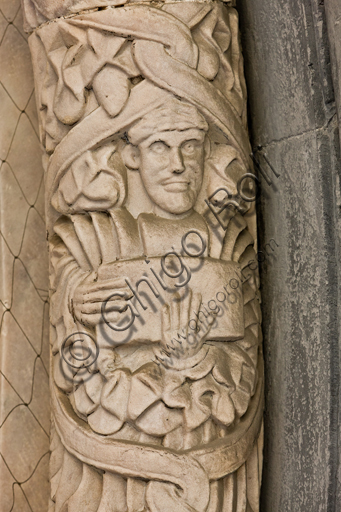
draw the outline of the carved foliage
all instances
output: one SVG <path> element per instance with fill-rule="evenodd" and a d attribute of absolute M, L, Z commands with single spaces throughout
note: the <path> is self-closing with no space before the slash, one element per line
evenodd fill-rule
<path fill-rule="evenodd" d="M 254 239 L 250 232 L 254 222 L 253 208 L 240 196 L 238 183 L 250 166 L 245 109 L 246 99 L 236 11 L 219 3 L 179 2 L 129 5 L 79 14 L 38 28 L 30 37 L 36 79 L 42 139 L 47 155 L 47 203 L 51 264 L 51 306 L 53 377 L 53 406 L 56 431 L 52 451 L 52 509 L 110 511 L 114 497 L 119 511 L 163 510 L 223 511 L 230 504 L 245 503 L 244 511 L 258 511 L 261 451 L 262 365 L 258 274 L 249 265 L 255 260 Z M 36 15 L 35 23 L 91 6 L 90 2 L 48 3 L 28 2 L 26 16 Z M 87 366 L 76 364 L 77 356 L 65 359 L 65 345 L 75 333 L 81 333 L 83 355 L 95 344 L 96 359 Z M 235 209 L 221 209 L 218 223 L 208 200 L 217 189 L 227 192 Z"/>

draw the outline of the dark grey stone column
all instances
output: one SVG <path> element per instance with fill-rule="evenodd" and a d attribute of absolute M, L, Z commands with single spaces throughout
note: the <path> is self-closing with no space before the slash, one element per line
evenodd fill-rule
<path fill-rule="evenodd" d="M 330 60 L 330 52 L 323 0 L 238 0 L 238 8 L 241 19 L 242 39 L 249 97 L 250 125 L 256 158 L 260 165 L 261 195 L 259 203 L 259 244 L 267 258 L 261 267 L 266 368 L 265 459 L 261 512 L 339 512 L 341 503 L 338 487 L 339 449 L 340 324 L 340 165 L 338 124 Z M 273 238 L 278 246 L 271 242 L 274 251 L 267 245 Z"/>
<path fill-rule="evenodd" d="M 336 103 L 338 112 L 339 124 L 340 126 L 341 118 L 341 2 L 338 0 L 328 0 L 325 5 L 328 30 L 328 36 L 330 47 L 330 52 L 334 87 Z"/>

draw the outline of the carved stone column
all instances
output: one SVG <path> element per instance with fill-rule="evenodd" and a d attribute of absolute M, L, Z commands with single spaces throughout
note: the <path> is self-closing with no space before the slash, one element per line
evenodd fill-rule
<path fill-rule="evenodd" d="M 254 512 L 258 511 L 262 461 L 263 375 L 257 261 L 255 249 L 255 179 L 252 175 L 246 117 L 246 96 L 236 10 L 230 5 L 206 1 L 123 3 L 105 0 L 23 0 L 34 68 L 41 140 L 45 149 L 47 230 L 50 254 L 52 435 L 51 440 L 51 511 L 62 512 L 172 512 Z"/>

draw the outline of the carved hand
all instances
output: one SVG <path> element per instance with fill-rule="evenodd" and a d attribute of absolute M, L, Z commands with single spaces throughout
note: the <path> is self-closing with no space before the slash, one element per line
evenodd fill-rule
<path fill-rule="evenodd" d="M 95 273 L 91 273 L 76 288 L 72 302 L 72 312 L 74 317 L 85 326 L 93 327 L 100 323 L 104 322 L 101 310 L 103 302 L 107 302 L 105 308 L 105 317 L 108 322 L 116 323 L 122 313 L 127 307 L 126 301 L 132 297 L 132 292 L 126 285 L 124 278 L 119 278 L 97 281 Z"/>

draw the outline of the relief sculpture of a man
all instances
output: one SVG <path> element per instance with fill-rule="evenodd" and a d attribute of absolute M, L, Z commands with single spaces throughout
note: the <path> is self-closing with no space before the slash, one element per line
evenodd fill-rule
<path fill-rule="evenodd" d="M 254 205 L 240 189 L 251 173 L 245 110 L 245 90 L 238 36 L 238 22 L 234 9 L 215 2 L 161 2 L 107 7 L 89 4 L 83 13 L 65 5 L 65 17 L 39 27 L 44 19 L 61 16 L 48 1 L 36 0 L 26 7 L 26 23 L 37 30 L 29 37 L 37 82 L 37 99 L 41 114 L 41 134 L 46 152 L 47 219 L 51 265 L 51 385 L 52 409 L 50 512 L 176 512 L 258 512 L 262 459 L 262 391 L 263 381 L 258 274 L 249 263 L 255 261 Z"/>

